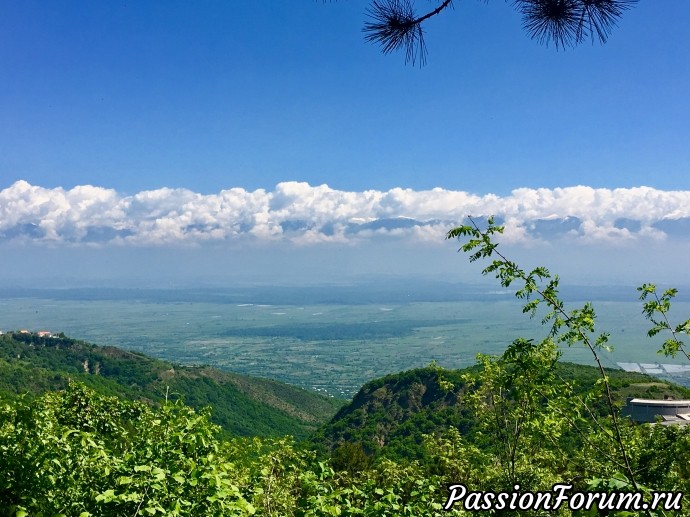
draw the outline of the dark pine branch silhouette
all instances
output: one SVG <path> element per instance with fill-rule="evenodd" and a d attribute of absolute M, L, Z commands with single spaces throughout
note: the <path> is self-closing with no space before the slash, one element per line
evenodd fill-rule
<path fill-rule="evenodd" d="M 445 0 L 435 9 L 422 16 L 416 17 L 412 0 L 374 0 L 367 12 L 370 19 L 364 26 L 365 38 L 369 41 L 375 42 L 380 44 L 384 53 L 388 53 L 401 48 L 405 48 L 406 61 L 414 64 L 418 59 L 421 66 L 426 62 L 426 48 L 422 24 L 426 20 L 438 14 L 452 4 L 452 0 Z"/>
<path fill-rule="evenodd" d="M 629 9 L 638 0 L 517 0 L 513 3 L 523 16 L 523 26 L 530 36 L 541 43 L 546 44 L 553 42 L 556 47 L 574 46 L 588 39 L 593 40 L 598 39 L 601 44 L 605 43 L 608 37 L 625 10 Z"/>
<path fill-rule="evenodd" d="M 597 40 L 602 44 L 606 42 L 613 29 L 625 11 L 633 6 L 639 0 L 512 0 L 513 7 L 523 16 L 523 27 L 531 38 L 546 46 L 552 43 L 558 48 L 573 47 L 589 39 L 593 42 Z M 414 0 L 373 0 L 366 12 L 368 19 L 363 28 L 366 40 L 379 44 L 385 54 L 404 49 L 406 62 L 425 64 L 427 51 L 422 23 L 453 6 L 453 0 L 437 1 L 437 7 L 421 15 L 417 15 Z"/>

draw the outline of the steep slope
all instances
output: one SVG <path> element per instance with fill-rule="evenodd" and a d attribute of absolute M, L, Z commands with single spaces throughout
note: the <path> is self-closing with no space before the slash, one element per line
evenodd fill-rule
<path fill-rule="evenodd" d="M 0 336 L 0 396 L 11 397 L 23 393 L 35 395 L 45 391 L 64 388 L 70 380 L 82 382 L 102 393 L 134 399 L 142 399 L 157 403 L 166 397 L 182 397 L 188 405 L 197 408 L 209 405 L 213 406 L 212 419 L 231 434 L 247 436 L 279 436 L 290 434 L 300 438 L 306 437 L 318 426 L 333 416 L 342 403 L 302 389 L 266 379 L 257 379 L 206 367 L 185 367 L 113 347 L 101 347 L 61 335 L 56 337 L 44 337 L 31 333 L 11 333 Z"/>
<path fill-rule="evenodd" d="M 386 376 L 370 382 L 363 386 L 350 403 L 342 407 L 329 423 L 320 428 L 311 439 L 315 446 L 325 450 L 332 451 L 343 445 L 360 445 L 368 455 L 383 455 L 395 458 L 420 458 L 424 455 L 422 446 L 423 435 L 442 432 L 452 426 L 458 428 L 463 435 L 472 431 L 472 415 L 463 403 L 463 395 L 467 388 L 462 375 L 478 373 L 478 366 L 462 370 L 445 370 L 435 367 L 428 367 Z M 625 372 L 621 370 L 607 370 L 616 402 L 623 403 L 626 397 L 662 398 L 666 395 L 681 398 L 690 398 L 690 390 L 684 387 L 659 381 L 647 375 Z M 598 370 L 593 367 L 568 363 L 558 363 L 557 374 L 562 378 L 572 383 L 575 389 L 582 393 L 591 388 L 599 377 Z M 603 400 L 599 411 L 603 414 L 606 410 Z"/>
<path fill-rule="evenodd" d="M 340 409 L 330 422 L 318 430 L 312 438 L 312 443 L 331 451 L 343 443 L 360 444 L 368 455 L 377 455 L 385 450 L 386 454 L 395 457 L 418 457 L 423 434 L 428 434 L 453 426 L 467 432 L 471 424 L 470 414 L 459 401 L 465 388 L 462 378 L 464 371 L 451 371 L 428 367 L 386 376 L 370 382 L 363 386 L 350 403 Z M 443 390 L 442 381 L 450 382 L 455 386 L 450 390 Z"/>

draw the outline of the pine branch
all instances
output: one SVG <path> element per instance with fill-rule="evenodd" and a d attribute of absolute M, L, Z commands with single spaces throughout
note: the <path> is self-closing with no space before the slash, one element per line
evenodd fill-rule
<path fill-rule="evenodd" d="M 445 0 L 435 9 L 421 16 L 416 16 L 412 0 L 374 0 L 366 12 L 371 21 L 366 22 L 363 29 L 366 40 L 380 45 L 383 53 L 387 54 L 400 49 L 405 49 L 405 63 L 410 62 L 414 65 L 418 61 L 421 67 L 426 61 L 427 52 L 422 23 L 441 12 L 452 5 L 452 0 Z"/>
<path fill-rule="evenodd" d="M 635 4 L 638 0 L 515 0 L 514 5 L 523 14 L 523 27 L 531 37 L 540 43 L 547 45 L 552 42 L 557 48 L 573 47 L 589 38 L 593 41 L 597 39 L 602 44 L 606 42 L 611 32 L 624 12 Z"/>
<path fill-rule="evenodd" d="M 624 12 L 632 7 L 639 0 L 513 0 L 514 7 L 522 14 L 523 27 L 530 37 L 547 46 L 552 43 L 558 48 L 573 47 L 588 39 L 604 44 Z M 420 16 L 415 15 L 414 0 L 373 0 L 365 12 L 370 21 L 365 22 L 363 29 L 367 41 L 379 44 L 384 55 L 404 48 L 406 63 L 425 65 L 427 52 L 422 23 L 452 6 L 452 0 L 442 0 L 436 8 Z"/>

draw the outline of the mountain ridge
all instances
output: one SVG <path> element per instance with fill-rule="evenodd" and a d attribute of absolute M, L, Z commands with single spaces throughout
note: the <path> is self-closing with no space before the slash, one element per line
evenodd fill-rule
<path fill-rule="evenodd" d="M 81 382 L 103 393 L 157 404 L 169 397 L 183 399 L 185 403 L 197 409 L 209 405 L 213 406 L 212 420 L 229 433 L 242 436 L 257 436 L 276 437 L 290 434 L 298 438 L 305 438 L 320 424 L 328 420 L 341 405 L 341 401 L 273 380 L 256 378 L 203 366 L 185 366 L 110 346 L 100 346 L 67 337 L 62 334 L 44 336 L 25 331 L 0 334 L 0 395 L 10 399 L 24 393 L 31 396 L 66 387 L 71 381 Z"/>
<path fill-rule="evenodd" d="M 345 404 L 330 421 L 317 430 L 310 440 L 317 449 L 332 453 L 345 444 L 351 450 L 354 445 L 371 457 L 385 456 L 395 459 L 423 459 L 425 453 L 421 446 L 425 435 L 443 434 L 450 427 L 456 428 L 461 434 L 469 436 L 473 433 L 474 416 L 463 400 L 465 393 L 477 379 L 482 367 L 477 365 L 460 370 L 449 370 L 433 365 L 384 376 L 366 383 L 349 403 Z M 615 404 L 623 405 L 627 397 L 660 398 L 667 396 L 677 398 L 690 398 L 690 389 L 643 374 L 606 368 Z M 582 396 L 595 387 L 600 374 L 596 367 L 565 362 L 555 365 L 557 376 L 570 383 L 576 395 Z M 601 399 L 591 408 L 603 416 L 608 411 Z"/>

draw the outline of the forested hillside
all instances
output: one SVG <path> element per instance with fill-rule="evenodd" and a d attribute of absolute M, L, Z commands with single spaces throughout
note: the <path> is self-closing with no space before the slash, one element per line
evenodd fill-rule
<path fill-rule="evenodd" d="M 120 517 L 125 515 L 244 516 L 441 516 L 449 495 L 448 484 L 461 483 L 475 491 L 511 491 L 517 483 L 522 490 L 549 491 L 555 483 L 568 483 L 574 491 L 625 492 L 629 489 L 609 445 L 605 418 L 600 429 L 588 426 L 586 434 L 568 437 L 567 424 L 555 417 L 549 400 L 529 417 L 511 457 L 504 456 L 505 438 L 475 403 L 488 372 L 481 367 L 455 373 L 435 367 L 402 373 L 369 383 L 320 435 L 332 436 L 333 452 L 314 452 L 287 439 L 221 437 L 220 428 L 209 422 L 209 411 L 196 412 L 178 400 L 155 405 L 104 395 L 73 381 L 65 390 L 45 393 L 32 399 L 21 396 L 0 404 L 0 515 L 21 517 L 47 515 Z M 625 443 L 630 446 L 632 464 L 648 494 L 661 490 L 676 494 L 690 491 L 690 427 L 637 426 L 628 422 L 623 426 Z M 381 440 L 396 453 L 366 455 L 361 444 Z M 626 383 L 646 379 L 621 375 L 620 392 L 647 388 Z M 574 381 L 585 380 L 590 392 L 589 371 L 573 367 Z M 451 515 L 486 514 L 463 510 L 463 502 L 449 506 Z M 551 511 L 515 511 L 505 515 L 552 515 Z M 581 515 L 565 505 L 556 514 Z M 459 427 L 443 427 L 460 414 Z M 580 417 L 575 424 L 586 427 L 587 417 Z M 424 424 L 429 418 L 430 424 L 414 430 L 412 423 Z M 663 390 L 684 393 L 670 385 Z M 412 451 L 418 458 L 400 457 Z M 467 402 L 465 407 L 455 401 L 456 397 Z M 503 408 L 513 416 L 515 408 Z M 384 434 L 370 434 L 376 428 Z"/>
<path fill-rule="evenodd" d="M 341 408 L 334 418 L 315 433 L 311 441 L 315 446 L 332 452 L 345 444 L 351 454 L 353 445 L 360 447 L 370 457 L 383 456 L 399 460 L 412 459 L 427 460 L 423 436 L 444 434 L 451 426 L 467 439 L 477 440 L 478 424 L 470 404 L 471 392 L 475 387 L 475 379 L 480 378 L 480 369 L 476 367 L 457 371 L 446 370 L 433 365 L 429 367 L 394 374 L 372 381 L 363 386 L 350 403 Z M 616 403 L 622 407 L 627 397 L 656 398 L 672 397 L 678 399 L 690 399 L 690 390 L 681 386 L 659 381 L 647 375 L 611 369 L 607 370 Z M 592 399 L 591 407 L 602 417 L 607 413 L 602 401 L 591 397 L 596 390 L 598 373 L 594 367 L 569 363 L 558 363 L 554 366 L 556 374 L 564 389 L 568 386 L 574 390 L 572 396 Z"/>
<path fill-rule="evenodd" d="M 158 403 L 166 399 L 182 398 L 186 405 L 199 409 L 210 404 L 213 408 L 211 420 L 232 435 L 274 437 L 288 435 L 303 438 L 333 415 L 343 402 L 275 381 L 248 377 L 203 366 L 193 367 L 182 366 L 113 347 L 101 347 L 64 336 L 42 337 L 35 333 L 18 333 L 0 334 L 0 396 L 9 397 L 24 393 L 34 396 L 47 391 L 65 388 L 70 380 L 80 382 L 103 394 Z"/>

